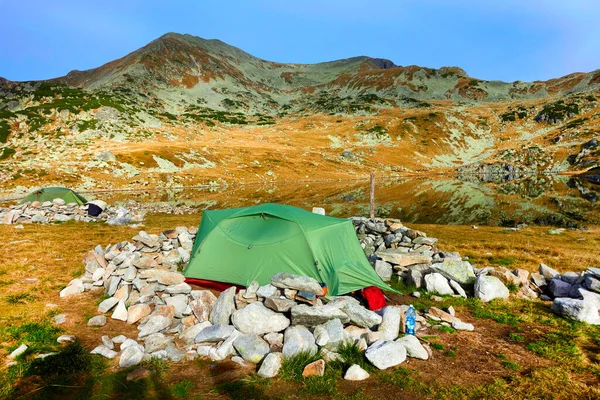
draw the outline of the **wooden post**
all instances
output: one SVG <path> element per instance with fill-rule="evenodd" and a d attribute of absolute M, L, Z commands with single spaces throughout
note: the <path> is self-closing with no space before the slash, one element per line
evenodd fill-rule
<path fill-rule="evenodd" d="M 375 216 L 375 175 L 373 171 L 370 176 L 370 218 L 374 218 Z"/>

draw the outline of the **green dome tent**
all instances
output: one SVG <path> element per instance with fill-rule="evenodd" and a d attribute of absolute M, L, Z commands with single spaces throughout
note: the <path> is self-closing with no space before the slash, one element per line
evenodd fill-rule
<path fill-rule="evenodd" d="M 70 189 L 61 187 L 48 187 L 46 188 L 40 189 L 30 194 L 21 201 L 21 204 L 28 202 L 38 201 L 42 202 L 54 200 L 56 198 L 60 198 L 64 200 L 66 204 L 71 203 L 77 203 L 78 205 L 82 205 L 88 201 L 83 197 L 74 191 Z"/>
<path fill-rule="evenodd" d="M 358 241 L 351 221 L 319 215 L 291 206 L 275 204 L 264 204 L 252 207 L 205 211 L 193 247 L 190 260 L 184 272 L 187 281 L 193 283 L 199 280 L 247 286 L 254 280 L 263 285 L 268 284 L 272 275 L 281 272 L 313 277 L 318 281 L 326 283 L 329 295 L 339 295 L 374 285 L 387 291 L 394 291 L 380 279 L 368 261 Z"/>

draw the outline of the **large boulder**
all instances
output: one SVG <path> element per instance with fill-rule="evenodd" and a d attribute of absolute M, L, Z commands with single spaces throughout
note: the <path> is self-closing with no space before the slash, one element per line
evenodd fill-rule
<path fill-rule="evenodd" d="M 276 312 L 266 307 L 260 302 L 254 302 L 233 314 L 231 318 L 233 325 L 241 332 L 245 334 L 251 333 L 256 334 L 262 334 L 282 331 L 290 325 L 290 320 L 282 314 Z"/>
<path fill-rule="evenodd" d="M 305 291 L 319 295 L 323 295 L 323 289 L 317 280 L 311 277 L 297 275 L 286 273 L 279 273 L 271 276 L 271 284 L 276 287 L 286 289 L 292 289 L 300 291 Z"/>
<path fill-rule="evenodd" d="M 306 327 L 298 325 L 298 326 L 289 326 L 284 333 L 284 343 L 282 352 L 285 358 L 289 359 L 303 352 L 308 352 L 313 355 L 317 353 L 318 349 L 313 335 Z"/>
<path fill-rule="evenodd" d="M 367 328 L 370 328 L 381 323 L 382 317 L 376 313 L 367 309 L 361 305 L 349 302 L 348 302 L 342 307 L 342 311 L 349 317 L 351 323 L 355 325 Z"/>
<path fill-rule="evenodd" d="M 382 321 L 379 327 L 378 334 L 379 332 L 379 338 L 383 340 L 394 340 L 398 338 L 400 327 L 402 315 L 400 308 L 396 306 L 387 306 L 382 309 Z"/>
<path fill-rule="evenodd" d="M 407 355 L 408 357 L 426 360 L 430 357 L 427 351 L 420 342 L 416 336 L 412 335 L 407 335 L 402 337 L 397 340 L 398 343 L 402 344 L 406 350 Z"/>
<path fill-rule="evenodd" d="M 507 287 L 497 278 L 492 276 L 480 275 L 477 279 L 475 283 L 475 297 L 479 299 L 484 302 L 488 302 L 492 300 L 497 298 L 501 298 L 505 299 L 509 297 L 509 291 Z"/>
<path fill-rule="evenodd" d="M 291 309 L 292 325 L 302 325 L 311 327 L 322 324 L 330 320 L 338 319 L 343 323 L 349 322 L 349 318 L 348 315 L 338 308 L 328 304 L 329 305 L 311 307 L 307 305 L 300 305 L 296 306 Z"/>
<path fill-rule="evenodd" d="M 595 325 L 600 325 L 600 317 L 599 312 L 600 304 L 600 300 L 597 294 L 581 289 L 579 290 L 583 298 L 582 300 L 569 298 L 558 298 L 554 299 L 551 309 L 555 313 L 564 317 L 575 320 L 584 322 Z"/>
<path fill-rule="evenodd" d="M 231 314 L 235 311 L 234 299 L 236 291 L 236 287 L 232 286 L 226 290 L 221 293 L 216 302 L 210 313 L 209 320 L 214 325 L 229 325 L 230 321 Z"/>
<path fill-rule="evenodd" d="M 441 274 L 446 278 L 457 282 L 462 285 L 470 285 L 474 283 L 476 278 L 474 272 L 472 265 L 466 261 L 450 259 L 444 259 L 444 262 L 432 264 L 431 268 L 432 270 Z"/>
<path fill-rule="evenodd" d="M 386 341 L 380 340 L 373 343 L 365 352 L 366 358 L 376 367 L 381 370 L 398 365 L 406 360 L 407 353 L 405 347 L 400 343 L 396 341 Z"/>
<path fill-rule="evenodd" d="M 450 286 L 447 279 L 443 275 L 439 273 L 432 273 L 425 276 L 424 281 L 425 279 L 425 285 L 427 292 L 434 293 L 442 295 L 451 295 L 455 293 Z"/>
<path fill-rule="evenodd" d="M 245 361 L 251 362 L 257 364 L 269 353 L 270 349 L 269 344 L 256 334 L 241 334 L 234 340 L 233 345 L 236 350 Z"/>

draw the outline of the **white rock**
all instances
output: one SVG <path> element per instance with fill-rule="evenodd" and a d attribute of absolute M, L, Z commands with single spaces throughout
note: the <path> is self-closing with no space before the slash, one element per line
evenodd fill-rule
<path fill-rule="evenodd" d="M 288 327 L 284 333 L 284 344 L 282 352 L 285 358 L 289 359 L 303 352 L 309 352 L 312 354 L 316 354 L 318 350 L 314 337 L 310 331 L 305 327 L 300 325 Z"/>
<path fill-rule="evenodd" d="M 459 283 L 453 280 L 450 280 L 449 283 L 452 288 L 455 292 L 457 294 L 461 297 L 466 298 L 467 298 L 466 292 L 465 291 Z"/>
<path fill-rule="evenodd" d="M 232 323 L 240 332 L 245 333 L 263 334 L 271 332 L 279 332 L 285 330 L 290 324 L 290 320 L 283 315 L 265 307 L 262 302 L 254 302 L 240 310 L 235 312 L 231 317 Z"/>
<path fill-rule="evenodd" d="M 125 301 L 124 300 L 120 300 L 117 305 L 117 306 L 110 318 L 123 321 L 127 321 L 128 314 L 127 309 L 125 305 Z"/>
<path fill-rule="evenodd" d="M 99 305 L 97 310 L 98 312 L 103 314 L 111 310 L 114 306 L 118 304 L 119 300 L 119 299 L 112 297 L 111 297 L 102 301 Z"/>
<path fill-rule="evenodd" d="M 57 338 L 57 342 L 62 344 L 65 343 L 75 342 L 76 341 L 76 337 L 73 335 L 62 335 Z"/>
<path fill-rule="evenodd" d="M 406 360 L 407 353 L 405 348 L 402 343 L 389 341 L 377 341 L 368 348 L 365 353 L 366 358 L 375 366 L 381 370 L 398 365 Z"/>
<path fill-rule="evenodd" d="M 26 344 L 22 344 L 16 349 L 12 352 L 10 354 L 8 357 L 11 359 L 14 359 L 21 355 L 27 351 L 28 347 Z"/>
<path fill-rule="evenodd" d="M 97 327 L 101 327 L 105 325 L 106 325 L 107 321 L 106 316 L 102 315 L 98 315 L 100 316 L 95 316 L 89 319 L 88 322 L 88 326 Z"/>
<path fill-rule="evenodd" d="M 439 273 L 432 273 L 427 275 L 424 277 L 426 289 L 429 293 L 434 293 L 442 295 L 451 295 L 455 293 L 450 286 L 447 279 Z"/>
<path fill-rule="evenodd" d="M 282 353 L 277 352 L 271 353 L 266 356 L 263 361 L 258 371 L 258 375 L 263 378 L 273 378 L 278 374 L 282 364 L 284 357 Z"/>
<path fill-rule="evenodd" d="M 267 298 L 272 296 L 276 293 L 278 289 L 274 286 L 270 284 L 269 284 L 262 286 L 256 291 L 256 295 L 259 297 Z"/>
<path fill-rule="evenodd" d="M 486 302 L 490 301 L 497 298 L 503 298 L 505 299 L 509 297 L 509 291 L 505 285 L 497 278 L 493 276 L 481 275 L 477 277 L 474 288 L 475 290 L 475 297 L 481 299 L 481 301 Z"/>
<path fill-rule="evenodd" d="M 110 349 L 103 345 L 100 345 L 93 349 L 90 353 L 91 354 L 98 354 L 109 359 L 112 359 L 114 358 L 119 354 L 115 351 Z"/>
<path fill-rule="evenodd" d="M 119 361 L 119 365 L 121 368 L 125 368 L 133 366 L 138 364 L 142 361 L 144 354 L 143 347 L 138 345 L 134 345 L 126 348 L 121 354 Z"/>
<path fill-rule="evenodd" d="M 472 324 L 466 323 L 462 321 L 455 321 L 453 322 L 452 323 L 452 327 L 457 330 L 463 330 L 470 331 L 474 331 L 474 327 Z"/>
<path fill-rule="evenodd" d="M 216 302 L 210 314 L 209 319 L 212 324 L 217 325 L 229 325 L 231 315 L 235 310 L 234 298 L 236 290 L 236 286 L 232 286 L 226 290 L 221 293 Z"/>
<path fill-rule="evenodd" d="M 293 290 L 305 291 L 319 295 L 323 295 L 323 289 L 317 280 L 311 277 L 304 276 L 291 274 L 287 273 L 279 273 L 271 276 L 271 284 L 276 287 L 280 288 L 295 289 Z"/>
<path fill-rule="evenodd" d="M 394 340 L 398 338 L 400 328 L 401 318 L 401 312 L 399 308 L 394 306 L 387 306 L 382 309 L 382 321 L 379 327 L 378 331 L 380 334 L 380 339 L 387 340 Z"/>
<path fill-rule="evenodd" d="M 358 365 L 354 364 L 347 370 L 344 376 L 345 381 L 346 380 L 357 381 L 361 381 L 369 378 L 370 374 L 363 369 Z"/>
<path fill-rule="evenodd" d="M 427 360 L 429 357 L 428 353 L 419 340 L 416 336 L 411 335 L 407 335 L 398 339 L 397 342 L 403 345 L 406 350 L 406 353 L 408 357 L 420 359 Z"/>

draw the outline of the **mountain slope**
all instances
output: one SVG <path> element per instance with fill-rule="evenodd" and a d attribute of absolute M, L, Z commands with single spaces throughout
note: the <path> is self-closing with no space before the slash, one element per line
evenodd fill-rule
<path fill-rule="evenodd" d="M 217 40 L 206 40 L 188 35 L 167 34 L 130 54 L 92 70 L 72 72 L 60 78 L 42 82 L 12 82 L 0 79 L 0 181 L 7 192 L 50 182 L 90 189 L 122 187 L 173 186 L 213 182 L 237 182 L 357 177 L 376 170 L 385 175 L 420 172 L 446 172 L 459 170 L 462 177 L 469 174 L 500 175 L 513 179 L 526 173 L 590 169 L 600 165 L 600 150 L 593 140 L 600 130 L 600 71 L 573 74 L 548 81 L 506 83 L 473 79 L 457 66 L 437 69 L 395 65 L 389 60 L 361 57 L 316 64 L 283 64 L 262 60 Z"/>

